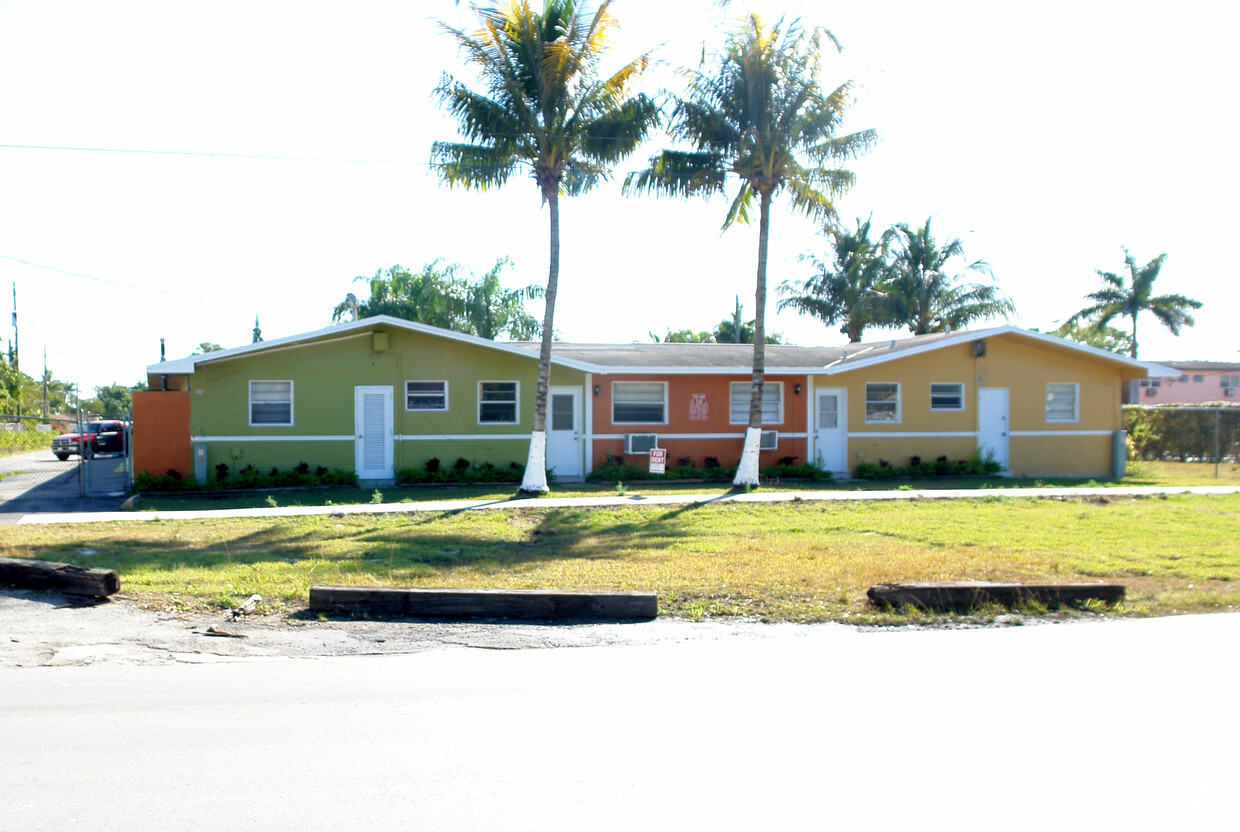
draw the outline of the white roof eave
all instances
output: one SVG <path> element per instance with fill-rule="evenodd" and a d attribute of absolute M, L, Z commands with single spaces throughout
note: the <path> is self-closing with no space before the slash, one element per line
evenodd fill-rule
<path fill-rule="evenodd" d="M 383 315 L 335 325 L 310 332 L 148 365 L 146 369 L 149 375 L 194 374 L 197 364 L 224 361 L 257 353 L 324 343 L 333 340 L 330 336 L 341 338 L 365 335 L 381 324 L 403 330 L 436 336 L 506 353 L 538 360 L 538 351 L 505 343 Z M 600 368 L 587 362 L 558 358 L 553 353 L 552 364 L 586 372 L 599 372 Z"/>

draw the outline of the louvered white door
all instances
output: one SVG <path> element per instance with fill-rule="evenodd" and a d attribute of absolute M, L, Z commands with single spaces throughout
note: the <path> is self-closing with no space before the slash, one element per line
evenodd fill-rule
<path fill-rule="evenodd" d="M 377 480 L 392 479 L 394 475 L 393 389 L 389 386 L 357 386 L 355 390 L 355 463 L 357 475 L 360 480 Z"/>

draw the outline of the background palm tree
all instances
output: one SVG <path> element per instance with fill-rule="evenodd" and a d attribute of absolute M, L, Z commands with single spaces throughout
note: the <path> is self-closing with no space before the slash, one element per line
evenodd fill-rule
<path fill-rule="evenodd" d="M 817 318 L 829 325 L 840 324 L 840 331 L 851 343 L 860 341 L 865 327 L 887 325 L 881 287 L 888 274 L 883 245 L 870 240 L 871 220 L 858 220 L 855 232 L 833 226 L 824 227 L 824 233 L 830 238 L 834 253 L 832 260 L 825 260 L 812 253 L 801 256 L 813 265 L 817 274 L 803 281 L 786 281 L 779 286 L 780 294 L 784 296 L 777 306 L 779 310 L 790 308 Z"/>
<path fill-rule="evenodd" d="M 371 295 L 361 301 L 351 292 L 333 311 L 333 322 L 379 315 L 386 315 L 494 340 L 502 337 L 516 341 L 527 341 L 539 337 L 539 321 L 525 310 L 525 300 L 543 297 L 543 286 L 533 284 L 517 289 L 504 289 L 499 276 L 511 261 L 501 257 L 483 277 L 474 279 L 461 265 L 437 259 L 425 265 L 416 273 L 399 265 L 377 271 L 373 277 L 358 276 L 355 281 L 367 283 Z"/>
<path fill-rule="evenodd" d="M 889 315 L 895 325 L 905 325 L 915 335 L 962 329 L 974 321 L 998 316 L 1005 317 L 1015 313 L 1014 304 L 997 286 L 962 282 L 965 275 L 953 273 L 952 261 L 965 256 L 960 238 L 951 237 L 941 247 L 933 236 L 929 217 L 923 226 L 914 229 L 906 223 L 896 224 L 885 236 L 892 248 L 891 263 L 892 274 L 884 290 Z M 983 259 L 965 264 L 964 271 L 994 277 L 990 267 Z"/>
<path fill-rule="evenodd" d="M 521 491 L 546 492 L 545 460 L 546 418 L 554 310 L 558 287 L 560 246 L 559 196 L 583 193 L 607 176 L 611 165 L 630 154 L 658 122 L 658 110 L 652 99 L 632 91 L 633 82 L 649 63 L 645 54 L 603 77 L 598 69 L 616 23 L 604 1 L 592 15 L 579 8 L 578 0 L 546 0 L 540 13 L 526 1 L 515 1 L 477 8 L 479 28 L 470 33 L 444 25 L 474 68 L 485 92 L 478 92 L 447 74 L 435 91 L 467 140 L 463 143 L 436 142 L 432 149 L 432 161 L 444 183 L 483 190 L 504 184 L 518 169 L 530 171 L 549 210 L 550 248 L 533 430 Z"/>
<path fill-rule="evenodd" d="M 725 230 L 738 220 L 747 223 L 756 197 L 759 223 L 755 297 L 753 381 L 748 423 L 741 460 L 734 481 L 735 485 L 757 485 L 764 382 L 766 279 L 771 202 L 777 193 L 787 193 L 795 210 L 825 220 L 835 216 L 832 198 L 853 184 L 854 174 L 833 166 L 868 149 L 877 138 L 873 130 L 837 136 L 852 95 L 851 81 L 829 92 L 819 85 L 823 41 L 840 47 L 833 34 L 823 29 L 802 30 L 796 23 L 767 25 L 755 14 L 746 15 L 730 35 L 722 52 L 705 57 L 697 69 L 683 70 L 687 80 L 687 97 L 676 100 L 670 130 L 672 137 L 691 145 L 688 151 L 666 150 L 651 160 L 649 168 L 626 178 L 625 190 L 679 196 L 711 195 L 723 192 L 734 175 L 740 183 L 723 225 Z"/>
<path fill-rule="evenodd" d="M 1179 294 L 1152 296 L 1153 286 L 1167 257 L 1165 252 L 1139 268 L 1130 252 L 1124 246 L 1125 260 L 1129 277 L 1111 272 L 1095 270 L 1103 282 L 1103 288 L 1085 296 L 1092 303 L 1069 318 L 1066 323 L 1085 321 L 1097 326 L 1105 326 L 1116 317 L 1125 316 L 1132 319 L 1131 357 L 1136 360 L 1138 352 L 1137 327 L 1139 313 L 1149 311 L 1175 335 L 1179 335 L 1180 327 L 1194 325 L 1190 311 L 1202 308 L 1201 302 Z"/>

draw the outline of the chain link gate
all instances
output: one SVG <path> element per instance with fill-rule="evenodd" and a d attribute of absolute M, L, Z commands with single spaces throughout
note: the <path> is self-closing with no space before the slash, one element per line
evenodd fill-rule
<path fill-rule="evenodd" d="M 84 420 L 80 412 L 77 430 L 81 439 L 78 455 L 80 496 L 89 498 L 122 497 L 129 493 L 132 482 L 132 423 L 130 411 L 121 414 Z"/>
<path fill-rule="evenodd" d="M 80 467 L 70 461 L 58 459 L 51 450 L 53 437 L 75 431 L 76 425 L 72 420 L 0 414 L 0 513 L 7 513 L 39 510 L 39 505 L 80 498 L 82 492 Z"/>

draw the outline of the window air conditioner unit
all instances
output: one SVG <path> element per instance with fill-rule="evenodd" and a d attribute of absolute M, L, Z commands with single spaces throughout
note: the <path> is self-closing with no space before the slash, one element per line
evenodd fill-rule
<path fill-rule="evenodd" d="M 625 434 L 625 454 L 647 454 L 653 449 L 657 447 L 658 435 L 651 433 L 643 434 Z"/>
<path fill-rule="evenodd" d="M 1149 387 L 1151 388 L 1146 388 L 1145 393 L 1146 395 L 1151 397 L 1157 395 L 1157 388 Z"/>
<path fill-rule="evenodd" d="M 1224 393 L 1227 396 L 1235 396 L 1237 393 L 1237 388 L 1232 387 L 1230 388 L 1225 388 Z"/>
<path fill-rule="evenodd" d="M 778 431 L 762 431 L 760 439 L 760 450 L 776 450 L 778 446 Z"/>

